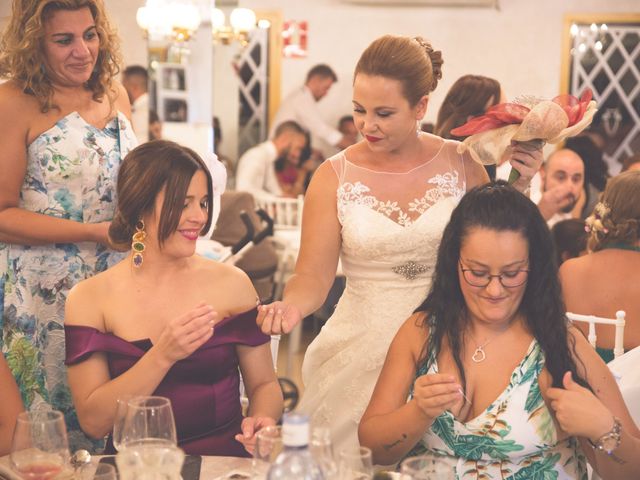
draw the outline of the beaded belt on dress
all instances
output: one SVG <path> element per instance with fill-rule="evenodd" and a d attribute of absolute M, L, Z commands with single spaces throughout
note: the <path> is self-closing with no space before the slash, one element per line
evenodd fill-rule
<path fill-rule="evenodd" d="M 392 267 L 392 271 L 397 274 L 402 276 L 408 280 L 414 280 L 418 276 L 430 270 L 432 268 L 426 265 L 417 263 L 413 261 L 409 261 L 404 264 Z"/>

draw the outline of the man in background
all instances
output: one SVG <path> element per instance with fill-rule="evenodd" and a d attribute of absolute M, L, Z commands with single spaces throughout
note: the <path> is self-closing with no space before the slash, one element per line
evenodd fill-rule
<path fill-rule="evenodd" d="M 236 174 L 236 190 L 249 192 L 256 198 L 272 198 L 276 196 L 282 196 L 283 192 L 279 184 L 275 170 L 275 163 L 278 158 L 285 156 L 292 162 L 297 163 L 306 142 L 305 130 L 295 121 L 286 121 L 278 126 L 272 139 L 264 142 L 246 151 L 239 159 Z"/>
<path fill-rule="evenodd" d="M 340 118 L 338 125 L 338 130 L 342 133 L 344 137 L 348 138 L 351 143 L 352 144 L 356 143 L 358 138 L 358 131 L 355 125 L 353 115 L 345 115 Z"/>
<path fill-rule="evenodd" d="M 307 75 L 305 84 L 290 94 L 281 104 L 273 120 L 271 131 L 271 137 L 279 125 L 286 121 L 294 121 L 310 133 L 313 139 L 320 139 L 332 146 L 342 149 L 355 142 L 330 125 L 323 119 L 317 104 L 328 92 L 337 79 L 335 72 L 327 64 L 319 64 L 310 69 Z"/>
<path fill-rule="evenodd" d="M 584 200 L 583 188 L 584 184 L 584 164 L 580 156 L 573 151 L 566 149 L 560 149 L 551 154 L 540 170 L 542 185 L 542 195 L 538 203 L 538 207 L 550 228 L 559 221 L 571 218 L 579 218 L 582 207 L 579 202 Z"/>
<path fill-rule="evenodd" d="M 139 143 L 143 143 L 149 141 L 149 108 L 148 85 L 148 76 L 147 69 L 139 65 L 130 65 L 123 72 L 122 79 L 122 83 L 128 94 L 132 109 L 132 125 Z"/>

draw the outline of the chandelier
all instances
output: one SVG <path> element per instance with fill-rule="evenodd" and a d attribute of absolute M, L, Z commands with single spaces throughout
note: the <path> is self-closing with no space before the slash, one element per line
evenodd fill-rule
<path fill-rule="evenodd" d="M 232 41 L 236 40 L 243 46 L 247 45 L 251 31 L 256 28 L 256 15 L 251 9 L 245 8 L 234 8 L 229 16 L 229 21 L 230 25 L 226 24 L 225 12 L 218 8 L 213 8 L 211 14 L 211 18 L 212 30 L 214 41 L 219 42 L 224 45 L 229 45 Z"/>
<path fill-rule="evenodd" d="M 573 55 L 578 54 L 584 54 L 591 48 L 596 51 L 602 51 L 607 40 L 608 27 L 605 23 L 598 25 L 595 22 L 588 26 L 584 25 L 580 26 L 574 23 L 570 26 L 570 32 L 573 42 L 573 46 L 570 53 Z"/>
<path fill-rule="evenodd" d="M 138 26 L 144 30 L 149 38 L 154 39 L 164 39 L 168 38 L 174 41 L 181 42 L 185 42 L 189 40 L 195 31 L 199 28 L 201 21 L 201 16 L 198 2 L 190 0 L 146 0 L 145 6 L 138 8 L 136 18 Z"/>

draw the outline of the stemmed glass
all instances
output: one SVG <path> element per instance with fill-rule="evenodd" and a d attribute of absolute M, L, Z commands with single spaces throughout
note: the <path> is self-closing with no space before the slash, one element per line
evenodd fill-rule
<path fill-rule="evenodd" d="M 314 459 L 319 464 L 325 479 L 335 478 L 337 471 L 337 467 L 333 453 L 329 427 L 316 427 L 312 429 L 310 442 L 309 445 L 309 450 Z"/>
<path fill-rule="evenodd" d="M 403 480 L 445 480 L 454 479 L 453 468 L 441 460 L 438 460 L 438 456 L 426 454 L 421 456 L 409 457 L 404 460 L 401 465 L 401 474 Z"/>
<path fill-rule="evenodd" d="M 123 425 L 118 428 L 117 439 L 114 431 L 114 447 L 116 442 L 119 451 L 130 446 L 149 445 L 164 445 L 173 446 L 177 445 L 177 437 L 175 423 L 170 400 L 164 397 L 154 396 L 140 396 L 130 398 L 126 405 L 126 411 Z"/>
<path fill-rule="evenodd" d="M 130 395 L 123 395 L 116 400 L 116 413 L 114 419 L 114 423 L 112 435 L 112 442 L 116 451 L 120 451 L 122 449 L 124 428 L 126 418 L 128 411 L 128 403 L 134 397 Z"/>
<path fill-rule="evenodd" d="M 13 470 L 22 478 L 26 480 L 49 480 L 56 476 L 67 466 L 70 456 L 66 428 L 63 413 L 53 410 L 37 410 L 29 412 L 22 412 L 18 416 L 14 433 L 10 461 Z"/>
<path fill-rule="evenodd" d="M 370 449 L 365 447 L 360 447 L 355 449 L 342 451 L 340 452 L 338 470 L 338 478 L 341 480 L 370 480 L 373 476 L 373 472 L 372 453 Z"/>
<path fill-rule="evenodd" d="M 269 468 L 283 448 L 282 437 L 282 431 L 280 426 L 268 426 L 259 430 L 256 435 L 256 441 L 254 449 L 253 462 L 252 462 L 254 477 L 259 478 L 265 478 Z"/>
<path fill-rule="evenodd" d="M 104 463 L 99 463 L 96 468 L 94 472 L 92 477 L 89 477 L 93 480 L 117 480 L 117 475 L 116 468 L 112 465 Z"/>

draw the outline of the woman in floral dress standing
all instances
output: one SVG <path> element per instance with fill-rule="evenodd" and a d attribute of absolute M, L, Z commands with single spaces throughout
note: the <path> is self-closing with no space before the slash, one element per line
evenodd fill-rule
<path fill-rule="evenodd" d="M 121 160 L 136 143 L 129 121 L 130 109 L 126 92 L 113 78 L 119 69 L 118 41 L 109 23 L 101 0 L 14 0 L 12 15 L 0 41 L 0 77 L 8 80 L 0 86 L 0 235 L 0 346 L 20 389 L 26 408 L 37 408 L 45 403 L 65 414 L 71 448 L 92 446 L 80 430 L 66 382 L 63 320 L 64 304 L 68 290 L 78 282 L 115 263 L 122 256 L 109 250 L 108 227 L 114 211 L 116 174 Z"/>

